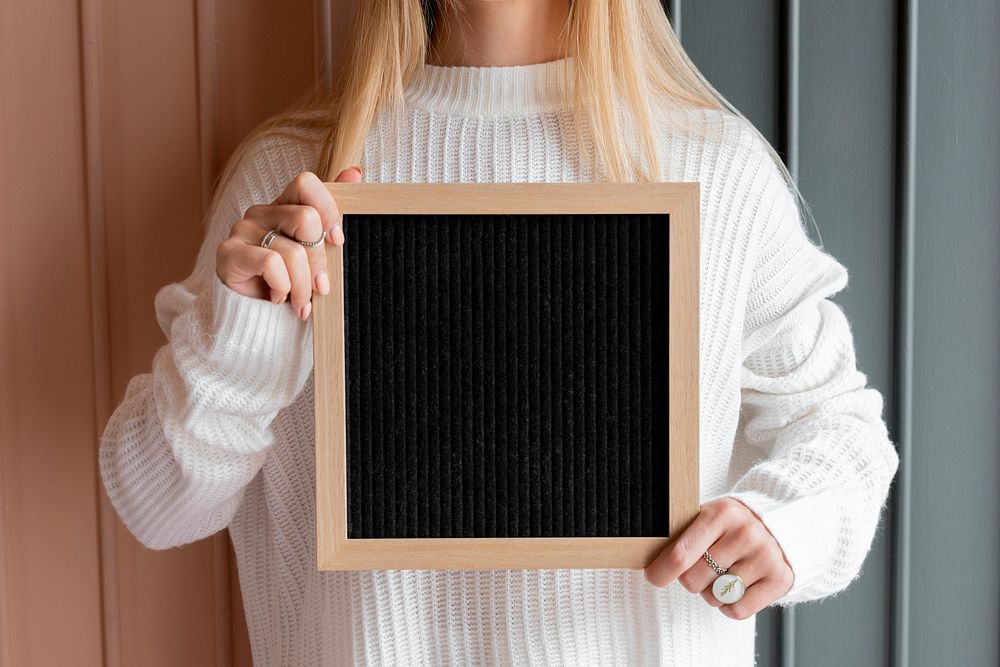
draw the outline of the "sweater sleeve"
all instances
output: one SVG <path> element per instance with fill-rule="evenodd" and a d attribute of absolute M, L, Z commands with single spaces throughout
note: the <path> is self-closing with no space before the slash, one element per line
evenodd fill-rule
<path fill-rule="evenodd" d="M 836 594 L 856 578 L 870 548 L 899 460 L 882 417 L 883 399 L 857 368 L 852 333 L 843 310 L 828 298 L 847 286 L 847 269 L 807 239 L 794 199 L 777 169 L 768 159 L 765 193 L 761 200 L 754 238 L 756 243 L 746 309 L 743 342 L 741 431 L 744 444 L 756 447 L 763 455 L 726 495 L 740 500 L 759 517 L 778 542 L 795 575 L 791 589 L 774 603 L 781 606 Z"/>
<path fill-rule="evenodd" d="M 270 174 L 263 150 L 249 150 L 225 190 L 209 221 L 193 272 L 181 282 L 166 285 L 154 296 L 155 315 L 168 341 L 154 354 L 151 371 L 133 376 L 104 430 L 100 444 L 99 463 L 102 480 L 112 505 L 134 536 L 148 548 L 163 549 L 199 540 L 227 526 L 240 505 L 245 488 L 259 470 L 275 438 L 270 425 L 280 410 L 292 402 L 302 389 L 312 367 L 311 325 L 298 319 L 288 303 L 277 304 L 243 295 L 225 285 L 215 271 L 215 251 L 250 202 L 269 200 L 260 185 L 264 174 Z"/>

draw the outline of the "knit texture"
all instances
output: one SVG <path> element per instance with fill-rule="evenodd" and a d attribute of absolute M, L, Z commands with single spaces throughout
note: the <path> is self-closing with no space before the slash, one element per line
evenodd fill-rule
<path fill-rule="evenodd" d="M 165 549 L 198 540 L 228 526 L 234 543 L 254 658 L 257 665 L 441 664 L 600 664 L 753 665 L 755 620 L 733 621 L 675 582 L 661 589 L 647 583 L 641 570 L 412 571 L 320 572 L 316 570 L 312 345 L 311 322 L 298 321 L 290 306 L 243 296 L 222 283 L 215 272 L 215 250 L 247 207 L 272 201 L 295 174 L 315 167 L 319 136 L 307 140 L 267 137 L 252 145 L 211 220 L 191 275 L 158 291 L 154 311 L 167 340 L 153 358 L 151 372 L 135 375 L 105 428 L 100 447 L 100 472 L 110 500 L 130 531 L 148 548 Z M 780 544 L 795 574 L 793 587 L 777 605 L 818 599 L 841 591 L 858 575 L 873 538 L 899 461 L 882 418 L 883 401 L 856 366 L 852 332 L 842 310 L 828 298 L 847 285 L 846 268 L 808 239 L 780 173 L 746 123 L 727 112 L 698 110 L 690 117 L 711 131 L 703 134 L 656 125 L 663 180 L 701 183 L 700 500 L 732 495 L 755 511 Z M 483 68 L 433 67 L 405 90 L 407 105 L 393 120 L 380 115 L 366 139 L 362 165 L 367 182 L 592 182 L 590 136 L 575 133 L 556 62 L 520 66 Z"/>

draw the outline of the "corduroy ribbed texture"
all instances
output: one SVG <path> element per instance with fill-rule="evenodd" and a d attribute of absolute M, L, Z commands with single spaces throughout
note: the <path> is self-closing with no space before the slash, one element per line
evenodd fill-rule
<path fill-rule="evenodd" d="M 245 297 L 224 286 L 214 272 L 215 250 L 248 205 L 271 202 L 295 174 L 316 164 L 319 136 L 308 141 L 264 138 L 247 155 L 208 228 L 195 268 L 185 281 L 164 286 L 155 299 L 156 316 L 169 341 L 157 352 L 150 372 L 134 376 L 104 431 L 100 452 L 101 475 L 110 500 L 131 532 L 150 548 L 168 548 L 200 539 L 228 526 L 234 542 L 253 653 L 257 665 L 441 664 L 635 665 L 751 665 L 754 657 L 754 621 L 732 621 L 675 582 L 660 590 L 647 583 L 641 571 L 600 570 L 318 572 L 315 567 L 314 443 L 311 329 L 284 305 Z M 898 460 L 882 418 L 883 399 L 857 368 L 849 323 L 830 297 L 847 285 L 846 269 L 807 239 L 780 173 L 743 122 L 721 111 L 691 111 L 692 118 L 712 130 L 704 138 L 657 125 L 664 180 L 701 182 L 700 478 L 702 502 L 729 494 L 753 508 L 781 545 L 795 573 L 794 585 L 778 604 L 818 599 L 842 591 L 857 575 L 870 547 Z M 432 68 L 405 91 L 409 105 L 394 127 L 381 116 L 367 137 L 362 164 L 366 182 L 590 182 L 591 138 L 577 135 L 556 83 L 561 61 L 536 65 L 489 68 Z"/>
<path fill-rule="evenodd" d="M 668 216 L 643 215 L 346 216 L 344 230 L 353 239 L 344 252 L 346 354 L 348 533 L 351 538 L 668 536 L 667 460 Z"/>

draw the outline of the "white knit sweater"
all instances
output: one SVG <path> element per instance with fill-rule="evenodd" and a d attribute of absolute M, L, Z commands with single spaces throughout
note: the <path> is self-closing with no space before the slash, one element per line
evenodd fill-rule
<path fill-rule="evenodd" d="M 198 540 L 228 526 L 234 542 L 254 658 L 259 665 L 439 664 L 603 664 L 752 665 L 755 620 L 732 621 L 675 582 L 660 590 L 647 583 L 641 570 L 431 571 L 317 572 L 315 565 L 314 447 L 311 322 L 300 322 L 289 307 L 240 295 L 221 283 L 214 270 L 215 249 L 250 204 L 271 202 L 295 173 L 314 168 L 320 141 L 267 138 L 253 146 L 211 220 L 194 270 L 185 281 L 164 286 L 155 297 L 156 317 L 169 341 L 155 355 L 151 372 L 134 376 L 101 439 L 100 467 L 107 494 L 130 531 L 149 548 L 164 549 Z M 847 285 L 846 268 L 809 241 L 779 172 L 742 120 L 721 111 L 690 112 L 716 130 L 705 139 L 663 127 L 657 130 L 664 180 L 701 182 L 701 502 L 724 495 L 737 497 L 757 513 L 778 541 L 795 573 L 794 585 L 780 605 L 836 594 L 856 578 L 873 539 L 898 461 L 881 415 L 884 402 L 856 367 L 852 333 L 841 309 L 827 298 Z M 429 67 L 424 78 L 408 87 L 395 134 L 382 116 L 367 137 L 362 166 L 368 182 L 566 182 L 594 180 L 586 160 L 593 143 L 573 132 L 571 113 L 563 104 L 555 63 L 491 68 Z"/>

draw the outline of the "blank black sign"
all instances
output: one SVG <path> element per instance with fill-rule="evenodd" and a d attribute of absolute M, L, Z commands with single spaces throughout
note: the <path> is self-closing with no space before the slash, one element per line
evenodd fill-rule
<path fill-rule="evenodd" d="M 549 537 L 631 537 L 668 535 L 668 216 L 664 214 L 581 215 L 352 215 L 346 215 L 344 256 L 348 538 Z"/>

